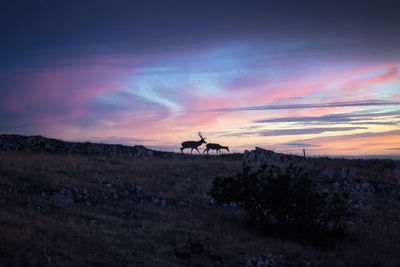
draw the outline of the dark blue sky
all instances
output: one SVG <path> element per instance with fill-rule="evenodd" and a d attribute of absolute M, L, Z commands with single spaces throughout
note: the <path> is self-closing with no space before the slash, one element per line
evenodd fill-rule
<path fill-rule="evenodd" d="M 200 46 L 251 39 L 267 42 L 272 39 L 284 39 L 340 40 L 342 45 L 360 46 L 351 50 L 357 53 L 373 53 L 377 51 L 391 56 L 400 45 L 400 17 L 398 12 L 400 8 L 400 1 L 103 1 L 20 1 L 1 1 L 0 12 L 0 33 L 2 37 L 0 57 L 2 68 L 17 64 L 22 64 L 32 61 L 38 62 L 38 57 L 43 57 L 42 51 L 47 49 L 45 61 L 58 57 L 61 49 L 63 55 L 78 56 L 82 53 L 114 53 L 117 51 L 138 53 Z M 55 49 L 51 54 L 48 49 Z"/>

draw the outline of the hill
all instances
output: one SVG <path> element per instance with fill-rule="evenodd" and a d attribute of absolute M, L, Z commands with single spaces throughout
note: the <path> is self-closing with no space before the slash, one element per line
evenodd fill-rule
<path fill-rule="evenodd" d="M 241 154 L 214 156 L 185 155 L 150 150 L 142 146 L 129 146 L 66 142 L 37 136 L 0 135 L 0 142 L 0 262 L 1 266 L 41 265 L 68 266 L 85 265 L 92 266 L 220 266 L 256 266 L 371 265 L 394 266 L 399 265 L 400 237 L 400 162 L 391 160 L 352 160 L 321 158 L 305 158 L 275 153 L 260 148 Z M 352 215 L 345 221 L 347 238 L 333 247 L 323 249 L 287 238 L 266 234 L 248 222 L 248 215 L 234 203 L 217 204 L 208 194 L 214 178 L 232 176 L 240 171 L 244 162 L 255 169 L 264 161 L 283 167 L 290 163 L 308 170 L 315 184 L 321 191 L 345 193 Z"/>

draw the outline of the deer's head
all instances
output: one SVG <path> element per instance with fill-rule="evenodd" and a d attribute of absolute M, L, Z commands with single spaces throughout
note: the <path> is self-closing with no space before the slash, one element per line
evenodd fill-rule
<path fill-rule="evenodd" d="M 206 144 L 208 143 L 204 140 L 207 139 L 203 137 L 200 131 L 198 134 L 201 139 L 200 142 L 201 140 L 201 144 L 204 144 L 202 143 Z"/>

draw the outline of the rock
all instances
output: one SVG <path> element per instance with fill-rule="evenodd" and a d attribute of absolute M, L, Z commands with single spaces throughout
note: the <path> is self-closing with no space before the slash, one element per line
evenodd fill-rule
<path fill-rule="evenodd" d="M 153 197 L 151 198 L 153 203 L 156 204 L 159 202 L 159 199 L 155 197 Z"/>
<path fill-rule="evenodd" d="M 53 262 L 52 261 L 52 259 L 50 255 L 48 254 L 50 254 L 50 250 L 44 247 L 41 249 L 41 255 L 46 258 L 49 263 Z"/>
<path fill-rule="evenodd" d="M 254 161 L 259 162 L 286 162 L 290 161 L 299 160 L 300 156 L 294 156 L 273 152 L 275 151 L 267 150 L 256 146 L 255 150 L 250 151 L 246 150 L 245 151 L 243 157 L 245 161 L 250 161 L 250 162 Z"/>
<path fill-rule="evenodd" d="M 215 200 L 209 196 L 208 195 L 205 201 L 207 203 L 212 206 L 216 204 Z"/>
<path fill-rule="evenodd" d="M 75 204 L 74 199 L 72 195 L 66 192 L 59 192 L 61 193 L 56 192 L 54 193 L 53 194 L 52 199 L 53 199 L 55 203 L 62 205 L 71 205 Z"/>
<path fill-rule="evenodd" d="M 79 204 L 83 204 L 87 206 L 91 206 L 90 202 L 87 198 L 87 193 L 88 192 L 83 189 L 77 188 L 72 189 L 64 187 L 60 188 L 62 189 L 53 188 L 49 190 L 44 191 L 40 193 L 40 196 L 51 200 L 58 205 L 67 206 Z"/>
<path fill-rule="evenodd" d="M 335 170 L 332 168 L 327 168 L 322 171 L 322 175 L 323 175 L 329 179 L 332 179 L 335 175 Z"/>
<path fill-rule="evenodd" d="M 138 191 L 141 191 L 142 190 L 142 186 L 138 185 L 135 185 L 135 189 Z"/>

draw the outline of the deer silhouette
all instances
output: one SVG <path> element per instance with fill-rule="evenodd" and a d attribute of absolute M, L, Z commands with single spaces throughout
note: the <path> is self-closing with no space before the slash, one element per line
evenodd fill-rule
<path fill-rule="evenodd" d="M 207 155 L 210 149 L 216 150 L 217 155 L 218 153 L 222 154 L 221 149 L 226 149 L 229 153 L 229 149 L 228 146 L 222 146 L 219 144 L 213 143 L 209 143 L 206 145 L 206 149 L 203 152 L 204 155 L 204 152 L 207 152 Z"/>
<path fill-rule="evenodd" d="M 180 149 L 183 154 L 183 150 L 187 148 L 191 148 L 191 155 L 193 151 L 193 149 L 195 149 L 200 153 L 198 149 L 198 147 L 202 145 L 203 143 L 206 144 L 207 144 L 204 137 L 202 135 L 200 131 L 198 134 L 201 139 L 202 140 L 196 141 L 186 141 L 182 143 L 181 144 L 182 147 Z"/>

